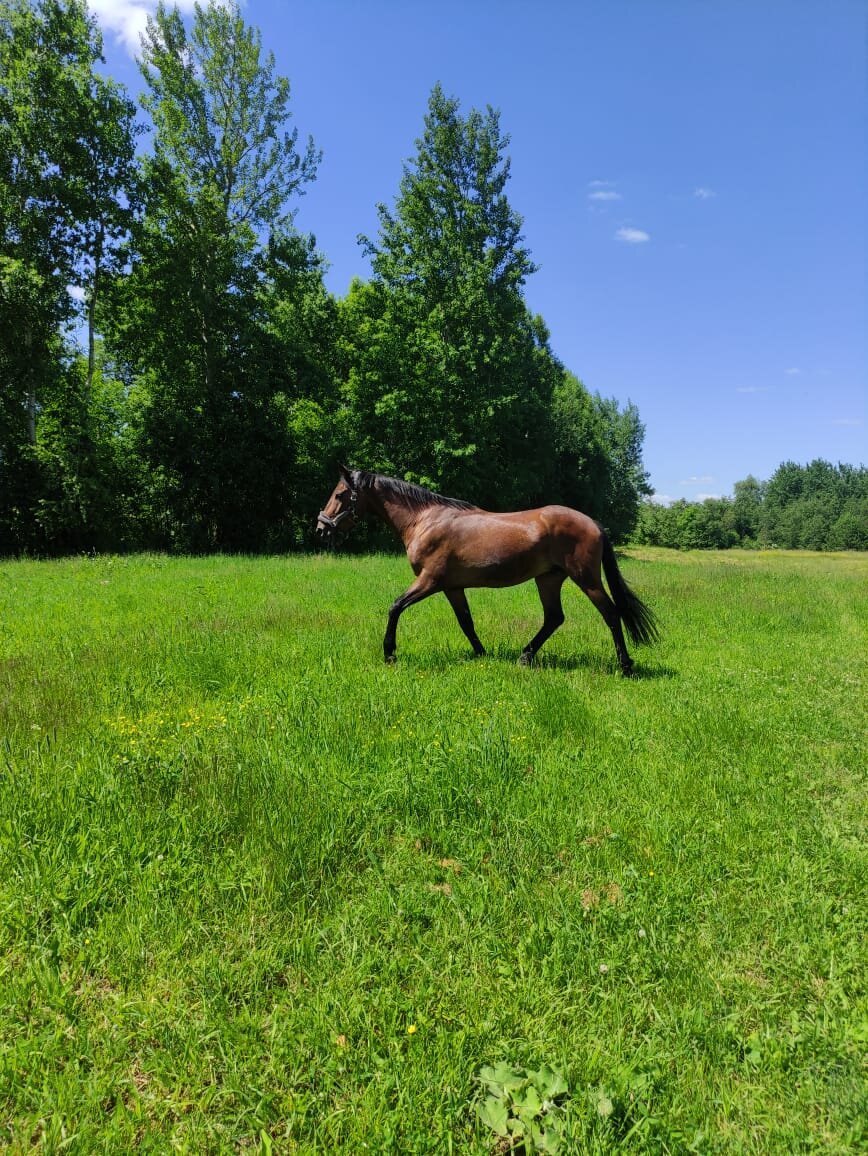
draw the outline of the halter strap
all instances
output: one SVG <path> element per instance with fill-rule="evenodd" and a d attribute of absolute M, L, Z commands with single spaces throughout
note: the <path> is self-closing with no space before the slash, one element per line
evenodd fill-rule
<path fill-rule="evenodd" d="M 327 526 L 333 530 L 337 530 L 343 520 L 356 515 L 356 505 L 358 497 L 358 491 L 354 488 L 350 488 L 350 503 L 348 507 L 340 512 L 333 518 L 321 511 L 318 516 L 317 521 Z"/>

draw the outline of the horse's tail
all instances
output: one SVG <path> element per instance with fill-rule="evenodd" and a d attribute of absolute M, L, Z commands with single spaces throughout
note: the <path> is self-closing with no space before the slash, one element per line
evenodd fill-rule
<path fill-rule="evenodd" d="M 659 636 L 656 617 L 647 605 L 643 603 L 631 589 L 620 572 L 612 545 L 608 537 L 601 527 L 603 546 L 602 564 L 612 599 L 631 638 L 636 644 L 651 643 L 655 642 Z"/>

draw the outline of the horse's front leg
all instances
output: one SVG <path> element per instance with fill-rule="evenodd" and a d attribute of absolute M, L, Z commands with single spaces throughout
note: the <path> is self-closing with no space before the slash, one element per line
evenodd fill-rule
<path fill-rule="evenodd" d="M 384 658 L 387 663 L 395 663 L 396 637 L 397 623 L 402 612 L 408 607 L 436 593 L 442 588 L 440 582 L 423 572 L 409 588 L 390 607 L 386 631 L 384 639 Z"/>

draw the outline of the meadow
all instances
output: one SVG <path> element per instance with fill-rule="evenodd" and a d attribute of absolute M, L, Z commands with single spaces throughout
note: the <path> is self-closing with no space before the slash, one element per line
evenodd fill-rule
<path fill-rule="evenodd" d="M 609 631 L 578 589 L 564 589 L 565 623 L 529 670 L 515 661 L 541 620 L 534 586 L 469 594 L 486 657 L 475 662 L 444 598 L 431 599 L 402 616 L 396 667 L 383 666 L 381 644 L 388 604 L 409 582 L 404 557 L 180 558 L 153 556 L 0 563 L 0 1148 L 25 1152 L 504 1153 L 510 1145 L 492 1127 L 535 1116 L 534 1147 L 567 1153 L 852 1153 L 866 1143 L 865 812 L 868 555 L 680 552 L 627 550 L 621 570 L 659 617 L 663 641 L 635 653 L 639 677 L 619 678 Z"/>

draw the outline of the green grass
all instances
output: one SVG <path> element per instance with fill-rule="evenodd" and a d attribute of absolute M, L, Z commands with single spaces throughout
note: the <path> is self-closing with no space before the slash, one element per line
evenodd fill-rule
<path fill-rule="evenodd" d="M 12 1152 L 493 1152 L 497 1145 L 473 1112 L 482 1065 L 554 1066 L 570 1085 L 563 1109 L 569 1152 L 847 1153 L 865 1144 L 865 795 L 868 557 L 854 555 L 680 554 L 644 549 L 621 561 L 625 575 L 661 618 L 662 644 L 636 653 L 640 678 L 620 679 L 606 626 L 578 590 L 565 590 L 566 622 L 530 670 L 515 661 L 541 619 L 534 586 L 469 594 L 487 658 L 475 662 L 444 598 L 409 609 L 399 626 L 397 667 L 381 663 L 386 607 L 410 580 L 403 558 L 180 559 L 150 557 L 0 565 L 0 1145 Z"/>

